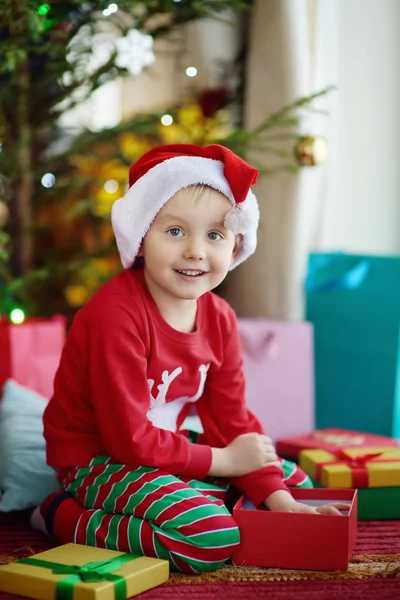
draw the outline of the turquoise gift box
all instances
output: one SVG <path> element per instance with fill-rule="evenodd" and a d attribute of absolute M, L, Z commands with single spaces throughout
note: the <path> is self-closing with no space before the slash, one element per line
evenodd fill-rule
<path fill-rule="evenodd" d="M 337 427 L 374 433 L 400 438 L 400 354 L 399 350 L 400 300 L 400 257 L 350 255 L 338 253 L 314 253 L 309 256 L 308 275 L 305 283 L 306 301 L 306 319 L 312 322 L 314 327 L 315 361 L 316 428 Z"/>

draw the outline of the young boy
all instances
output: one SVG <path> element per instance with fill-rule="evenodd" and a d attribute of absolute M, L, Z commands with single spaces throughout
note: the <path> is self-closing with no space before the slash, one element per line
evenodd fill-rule
<path fill-rule="evenodd" d="M 168 559 L 173 569 L 191 574 L 216 569 L 231 557 L 239 539 L 238 529 L 224 502 L 229 483 L 249 497 L 255 505 L 282 511 L 339 513 L 335 505 L 314 509 L 295 502 L 286 485 L 310 486 L 309 480 L 294 464 L 278 460 L 270 439 L 264 435 L 260 423 L 246 408 L 240 344 L 235 314 L 226 302 L 211 292 L 231 270 L 255 251 L 259 213 L 257 201 L 250 188 L 256 181 L 258 172 L 223 146 L 170 145 L 153 149 L 136 162 L 130 170 L 130 186 L 125 196 L 113 205 L 112 222 L 124 271 L 103 286 L 77 314 L 69 333 L 55 381 L 54 394 L 44 414 L 44 427 L 48 463 L 56 469 L 63 490 L 49 497 L 33 515 L 33 524 L 50 532 L 61 544 L 69 541 Z M 183 421 L 195 408 L 204 431 L 197 443 L 190 440 Z"/>

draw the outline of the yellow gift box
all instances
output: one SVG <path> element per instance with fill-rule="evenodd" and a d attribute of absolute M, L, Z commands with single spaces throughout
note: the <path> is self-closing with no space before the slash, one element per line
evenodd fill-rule
<path fill-rule="evenodd" d="M 299 466 L 310 476 L 324 487 L 337 488 L 396 487 L 400 485 L 400 450 L 386 447 L 377 448 L 369 448 L 362 452 L 357 448 L 344 448 L 336 453 L 332 453 L 325 450 L 304 450 L 300 452 Z"/>
<path fill-rule="evenodd" d="M 168 561 L 128 554 L 110 550 L 70 543 L 9 564 L 0 568 L 0 591 L 43 600 L 124 600 L 167 582 L 169 576 L 169 565 Z"/>

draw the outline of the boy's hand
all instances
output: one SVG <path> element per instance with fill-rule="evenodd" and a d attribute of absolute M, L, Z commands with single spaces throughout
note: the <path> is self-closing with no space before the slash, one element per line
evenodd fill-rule
<path fill-rule="evenodd" d="M 222 449 L 212 448 L 212 463 L 209 475 L 224 477 L 236 477 L 248 474 L 264 467 L 271 466 L 281 466 L 270 438 L 264 435 L 256 433 L 247 433 L 239 436 L 232 441 L 227 447 Z"/>
<path fill-rule="evenodd" d="M 341 510 L 349 510 L 349 504 L 343 503 L 331 503 L 315 507 L 298 502 L 292 497 L 290 493 L 284 490 L 278 490 L 272 493 L 264 502 L 265 506 L 272 511 L 288 512 L 305 513 L 309 514 L 342 515 Z"/>

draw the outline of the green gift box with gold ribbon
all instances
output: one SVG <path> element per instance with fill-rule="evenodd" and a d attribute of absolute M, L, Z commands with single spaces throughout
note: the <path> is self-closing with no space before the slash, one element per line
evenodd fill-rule
<path fill-rule="evenodd" d="M 162 560 L 70 543 L 12 563 L 0 568 L 0 591 L 42 600 L 125 600 L 166 582 L 169 577 L 169 561 Z"/>
<path fill-rule="evenodd" d="M 300 466 L 311 478 L 315 487 L 334 488 L 358 488 L 358 520 L 369 520 L 394 519 L 400 518 L 400 449 L 386 447 L 375 448 L 345 448 L 334 451 L 328 451 L 321 449 L 307 449 L 300 452 Z"/>

